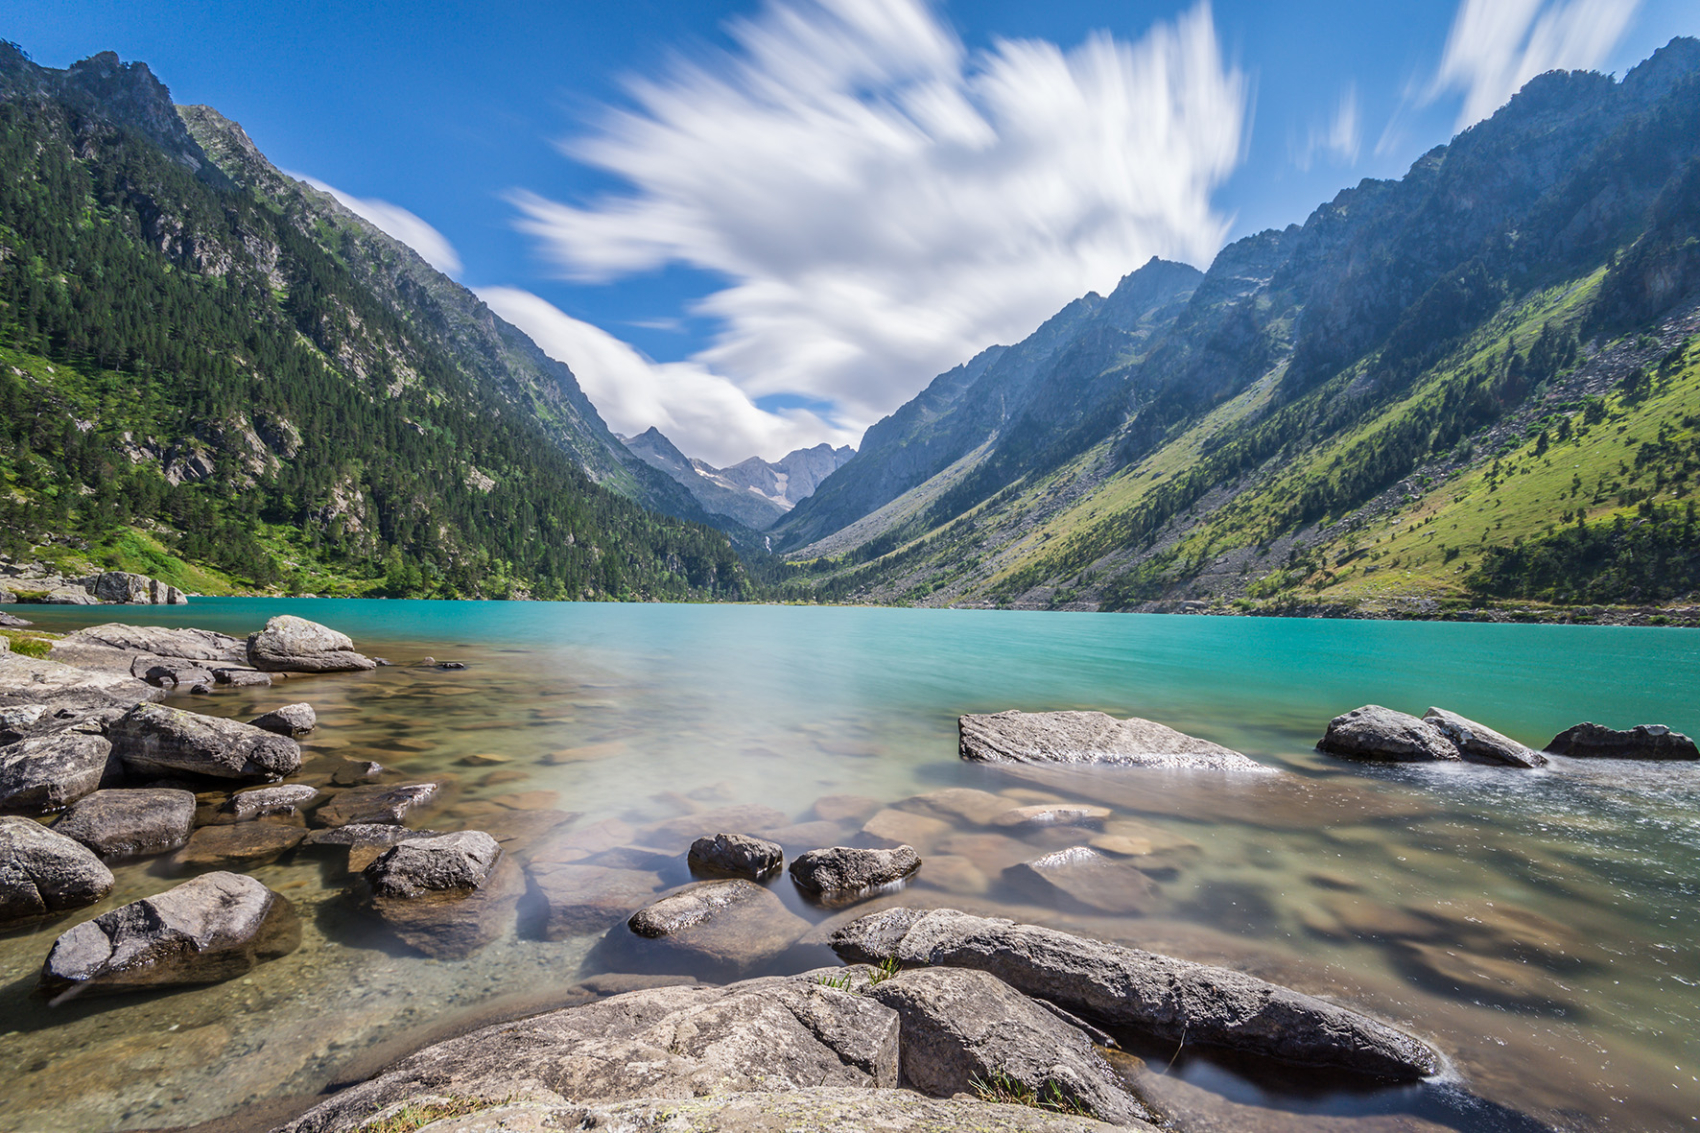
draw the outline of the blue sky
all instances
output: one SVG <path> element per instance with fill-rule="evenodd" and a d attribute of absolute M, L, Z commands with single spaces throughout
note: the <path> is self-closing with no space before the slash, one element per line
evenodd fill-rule
<path fill-rule="evenodd" d="M 1622 72 L 1676 34 L 1700 34 L 1700 7 L 1687 0 L 1460 0 L 1450 3 L 996 1 L 928 5 L 924 0 L 646 0 L 490 4 L 40 0 L 11 6 L 1 31 L 44 65 L 61 67 L 102 49 L 148 63 L 182 103 L 208 103 L 241 123 L 277 166 L 335 187 L 569 362 L 614 428 L 631 433 L 656 423 L 688 452 L 720 463 L 824 440 L 846 442 L 951 365 L 995 341 L 1014 341 L 1077 294 L 1106 288 L 1153 253 L 1205 265 L 1224 241 L 1292 221 L 1362 177 L 1398 177 L 1414 158 L 1496 107 L 1523 77 L 1559 65 Z"/>

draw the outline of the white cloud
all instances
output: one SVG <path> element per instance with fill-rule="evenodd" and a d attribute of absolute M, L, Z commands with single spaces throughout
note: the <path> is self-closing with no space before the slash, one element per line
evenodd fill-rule
<path fill-rule="evenodd" d="M 1464 92 L 1464 103 L 1456 127 L 1461 130 L 1490 116 L 1533 76 L 1555 69 L 1596 69 L 1618 44 L 1640 5 L 1640 0 L 1462 0 L 1447 40 L 1442 61 L 1429 93 L 1431 98 L 1451 89 Z"/>
<path fill-rule="evenodd" d="M 1325 154 L 1348 166 L 1354 165 L 1358 158 L 1362 141 L 1360 103 L 1356 83 L 1349 83 L 1342 93 L 1332 119 L 1326 127 L 1312 126 L 1303 147 L 1294 152 L 1294 162 L 1302 170 L 1309 170 L 1318 154 Z"/>
<path fill-rule="evenodd" d="M 718 334 L 696 360 L 752 395 L 797 394 L 831 403 L 842 422 L 865 425 L 907 399 L 930 378 L 996 341 L 1013 342 L 1087 289 L 1103 292 L 1153 254 L 1207 265 L 1232 222 L 1212 208 L 1210 195 L 1240 161 L 1250 89 L 1247 77 L 1224 61 L 1207 3 L 1127 44 L 1099 33 L 1069 51 L 1039 40 L 998 41 L 987 52 L 971 53 L 925 0 L 774 0 L 757 16 L 729 26 L 737 49 L 671 65 L 659 76 L 631 83 L 632 107 L 608 111 L 594 134 L 562 145 L 566 154 L 622 178 L 628 190 L 574 205 L 516 192 L 522 222 L 567 277 L 595 282 L 679 262 L 722 276 L 729 282 L 692 309 L 718 321 Z"/>
<path fill-rule="evenodd" d="M 723 467 L 757 454 L 773 460 L 796 448 L 828 441 L 835 445 L 857 444 L 857 435 L 800 408 L 773 413 L 760 409 L 733 383 L 695 362 L 655 363 L 605 331 L 571 317 L 532 292 L 506 287 L 479 288 L 477 293 L 496 313 L 524 331 L 551 357 L 568 365 L 606 422 L 616 431 L 631 436 L 655 425 L 685 453 Z"/>
<path fill-rule="evenodd" d="M 451 276 L 459 275 L 463 264 L 452 244 L 436 229 L 414 213 L 390 202 L 374 198 L 360 198 L 344 192 L 314 177 L 291 173 L 288 175 L 332 196 L 347 209 L 371 223 L 393 238 L 409 246 L 438 271 Z"/>

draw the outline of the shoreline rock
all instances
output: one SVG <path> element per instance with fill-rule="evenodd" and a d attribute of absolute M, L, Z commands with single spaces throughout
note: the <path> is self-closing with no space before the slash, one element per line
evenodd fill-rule
<path fill-rule="evenodd" d="M 354 650 L 351 639 L 346 635 L 315 622 L 291 615 L 280 615 L 270 619 L 263 630 L 250 635 L 246 644 L 246 657 L 251 667 L 263 672 L 303 672 L 316 673 L 371 670 L 377 667 L 376 662 Z"/>
<path fill-rule="evenodd" d="M 68 911 L 101 901 L 116 883 L 110 869 L 82 844 L 29 818 L 0 817 L 0 927 L 7 927 L 19 921 Z"/>
<path fill-rule="evenodd" d="M 1546 745 L 1545 752 L 1572 757 L 1658 761 L 1691 761 L 1700 759 L 1700 751 L 1694 740 L 1663 725 L 1640 725 L 1621 731 L 1586 721 L 1562 732 Z"/>
<path fill-rule="evenodd" d="M 964 715 L 959 718 L 959 753 L 965 761 L 990 763 L 1099 764 L 1196 770 L 1274 772 L 1240 753 L 1142 718 L 1117 719 L 1105 713 L 1088 711 L 1028 712 L 1010 710 L 994 714 Z"/>
<path fill-rule="evenodd" d="M 1433 723 L 1371 703 L 1333 718 L 1329 723 L 1325 735 L 1315 746 L 1326 753 L 1362 760 L 1396 762 L 1457 762 L 1461 758 L 1454 743 Z"/>
<path fill-rule="evenodd" d="M 153 704 L 139 704 L 114 723 L 109 731 L 115 754 L 131 772 L 146 775 L 185 773 L 215 778 L 260 781 L 274 780 L 297 771 L 301 764 L 301 749 L 293 740 L 235 721 Z"/>

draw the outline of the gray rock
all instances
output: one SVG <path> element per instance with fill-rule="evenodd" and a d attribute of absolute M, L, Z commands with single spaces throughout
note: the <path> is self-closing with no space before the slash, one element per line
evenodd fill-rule
<path fill-rule="evenodd" d="M 85 668 L 51 659 L 37 659 L 13 652 L 0 653 L 0 705 L 32 704 L 47 705 L 54 713 L 65 707 L 80 713 L 117 705 L 128 706 L 137 702 L 157 700 L 163 695 L 162 691 L 128 675 L 129 656 L 124 654 L 121 668 Z"/>
<path fill-rule="evenodd" d="M 1013 808 L 1000 813 L 991 823 L 994 827 L 1012 829 L 1063 826 L 1097 827 L 1113 815 L 1109 808 L 1085 804 L 1054 804 L 1040 804 Z"/>
<path fill-rule="evenodd" d="M 162 658 L 142 653 L 133 659 L 130 666 L 131 675 L 156 687 L 168 688 L 185 687 L 217 680 L 212 672 L 201 667 L 199 662 L 172 658 Z"/>
<path fill-rule="evenodd" d="M 872 913 L 840 928 L 832 935 L 832 947 L 850 963 L 878 963 L 892 958 L 905 967 L 938 966 L 971 968 L 992 973 L 1023 994 L 1044 999 L 1093 1022 L 1137 1029 L 1162 1040 L 1228 1048 L 1299 1065 L 1334 1068 L 1384 1080 L 1413 1081 L 1440 1072 L 1443 1061 L 1422 1041 L 1350 1009 L 1241 973 L 1087 939 L 1042 927 L 967 915 L 954 910 L 925 911 L 901 908 Z"/>
<path fill-rule="evenodd" d="M 257 717 L 248 722 L 251 726 L 282 735 L 294 737 L 303 736 L 313 731 L 316 726 L 316 713 L 310 704 L 299 702 L 286 705 Z"/>
<path fill-rule="evenodd" d="M 208 825 L 195 830 L 186 845 L 173 855 L 172 861 L 176 866 L 197 868 L 226 866 L 247 868 L 272 862 L 301 843 L 307 832 L 303 827 L 267 821 L 255 821 L 231 825 Z"/>
<path fill-rule="evenodd" d="M 636 843 L 672 854 L 683 853 L 699 838 L 727 830 L 738 830 L 760 832 L 787 825 L 790 821 L 785 814 L 773 808 L 757 804 L 723 807 L 669 819 L 646 828 L 635 838 Z"/>
<path fill-rule="evenodd" d="M 356 787 L 341 791 L 315 813 L 315 820 L 322 826 L 340 826 L 352 824 L 384 824 L 399 825 L 409 813 L 430 803 L 438 793 L 438 785 L 433 783 L 388 786 L 376 785 Z"/>
<path fill-rule="evenodd" d="M 270 687 L 274 684 L 272 675 L 253 669 L 233 667 L 213 668 L 212 670 L 216 683 L 237 687 Z"/>
<path fill-rule="evenodd" d="M 960 756 L 967 761 L 995 763 L 1102 764 L 1206 770 L 1265 772 L 1272 770 L 1237 752 L 1139 717 L 1120 720 L 1101 712 L 1073 711 L 1030 713 L 1014 710 L 986 715 L 965 715 L 959 718 Z"/>
<path fill-rule="evenodd" d="M 34 624 L 29 620 L 4 611 L 0 611 L 0 627 L 9 628 L 23 628 Z M 0 589 L 0 603 L 11 603 L 16 601 L 16 596 L 10 591 Z M 9 640 L 4 645 L 0 645 L 0 652 L 5 652 L 9 647 Z"/>
<path fill-rule="evenodd" d="M 546 905 L 544 938 L 555 941 L 577 936 L 598 934 L 625 920 L 635 911 L 653 899 L 663 886 L 660 878 L 655 872 L 573 863 L 532 860 L 526 869 Z"/>
<path fill-rule="evenodd" d="M 892 849 L 864 849 L 848 847 L 832 847 L 809 851 L 793 860 L 789 871 L 796 884 L 810 892 L 824 895 L 859 894 L 904 880 L 920 869 L 922 860 L 911 846 L 903 845 Z"/>
<path fill-rule="evenodd" d="M 40 600 L 43 604 L 58 605 L 90 605 L 99 604 L 99 600 L 82 587 L 66 586 L 52 589 Z"/>
<path fill-rule="evenodd" d="M 1316 746 L 1323 752 L 1362 760 L 1401 762 L 1456 762 L 1461 758 L 1455 744 L 1435 725 L 1413 716 L 1376 705 L 1366 705 L 1336 717 L 1329 724 L 1324 737 Z"/>
<path fill-rule="evenodd" d="M 262 962 L 290 953 L 300 944 L 300 926 L 291 903 L 252 877 L 215 871 L 187 881 L 166 892 L 126 905 L 69 929 L 52 946 L 40 978 L 42 989 L 63 999 L 70 993 L 99 994 L 145 990 L 164 986 L 214 983 L 246 974 Z"/>
<path fill-rule="evenodd" d="M 409 898 L 450 890 L 472 890 L 481 887 L 502 854 L 501 848 L 490 835 L 481 831 L 469 830 L 454 833 L 405 839 L 395 844 L 364 869 L 363 875 L 377 895 L 390 898 Z"/>
<path fill-rule="evenodd" d="M 302 843 L 309 846 L 328 846 L 346 848 L 348 872 L 360 872 L 385 851 L 399 842 L 412 838 L 431 837 L 442 832 L 430 830 L 412 830 L 395 824 L 351 824 L 333 828 L 309 831 Z"/>
<path fill-rule="evenodd" d="M 54 830 L 81 843 L 108 860 L 120 860 L 169 852 L 183 846 L 191 837 L 197 801 L 190 791 L 164 788 L 98 790 L 78 801 L 57 824 Z"/>
<path fill-rule="evenodd" d="M 270 672 L 331 672 L 376 669 L 375 661 L 354 651 L 352 642 L 347 636 L 320 624 L 290 615 L 280 615 L 269 620 L 264 630 L 251 635 L 247 641 L 247 660 L 254 669 Z"/>
<path fill-rule="evenodd" d="M 373 893 L 368 901 L 371 909 L 400 940 L 424 954 L 439 959 L 459 959 L 470 955 L 506 932 L 513 923 L 518 903 L 525 890 L 524 876 L 511 857 L 503 855 L 476 889 L 454 888 L 424 892 L 412 897 L 386 897 Z"/>
<path fill-rule="evenodd" d="M 61 809 L 97 789 L 108 773 L 113 744 L 101 736 L 69 731 L 63 731 L 19 741 L 0 748 L 0 809 L 42 812 Z"/>
<path fill-rule="evenodd" d="M 178 628 L 111 623 L 83 628 L 67 635 L 53 645 L 52 658 L 69 664 L 97 668 L 121 668 L 128 671 L 136 655 L 199 662 L 201 667 L 209 670 L 246 663 L 244 644 L 241 639 L 212 631 L 186 627 Z"/>
<path fill-rule="evenodd" d="M 250 789 L 235 793 L 221 810 L 239 822 L 267 816 L 293 817 L 299 814 L 323 796 L 322 792 L 312 786 L 297 783 Z"/>
<path fill-rule="evenodd" d="M 294 741 L 236 721 L 145 703 L 130 710 L 108 729 L 115 754 L 131 772 L 144 775 L 184 773 L 215 778 L 257 781 L 274 780 L 297 771 L 302 761 L 300 748 Z"/>
<path fill-rule="evenodd" d="M 513 1097 L 571 1098 L 576 1106 L 651 1097 L 685 1104 L 701 1095 L 792 1090 L 804 1087 L 844 1087 L 871 1095 L 870 1087 L 895 1087 L 899 1074 L 899 1026 L 896 1012 L 865 997 L 816 983 L 818 976 L 835 972 L 760 979 L 724 986 L 675 986 L 636 991 L 580 1006 L 494 1026 L 420 1050 L 374 1078 L 336 1094 L 284 1128 L 283 1133 L 347 1133 L 383 1107 L 423 1094 L 482 1097 L 501 1103 Z M 808 1127 L 781 1123 L 767 1129 Z"/>
<path fill-rule="evenodd" d="M 1154 1120 L 1153 1114 L 1125 1088 L 1085 1034 L 986 972 L 963 969 L 929 968 L 907 971 L 865 988 L 863 994 L 897 1011 L 900 1021 L 901 1068 L 906 1084 L 933 1096 L 948 1097 L 994 1083 L 1026 1093 L 1046 1102 L 1117 1124 Z"/>
<path fill-rule="evenodd" d="M 110 870 L 81 844 L 28 818 L 0 817 L 0 925 L 86 906 L 106 896 L 115 882 Z"/>
<path fill-rule="evenodd" d="M 92 589 L 93 594 L 101 601 L 124 604 L 187 604 L 187 598 L 179 589 L 146 576 L 125 572 L 112 571 L 101 574 L 95 579 Z"/>
<path fill-rule="evenodd" d="M 760 880 L 782 869 L 784 854 L 782 847 L 774 842 L 738 834 L 719 833 L 709 837 L 698 838 L 688 852 L 688 865 L 695 872 L 723 876 Z"/>
<path fill-rule="evenodd" d="M 330 781 L 333 786 L 357 786 L 375 783 L 387 770 L 381 763 L 370 761 L 343 760 L 333 772 Z"/>
<path fill-rule="evenodd" d="M 1615 730 L 1589 721 L 1575 726 L 1556 736 L 1545 748 L 1548 753 L 1581 758 L 1608 758 L 1633 760 L 1688 761 L 1700 759 L 1700 751 L 1692 739 L 1663 725 L 1639 725 L 1627 730 Z"/>
<path fill-rule="evenodd" d="M 706 969 L 719 973 L 746 971 L 783 953 L 809 930 L 808 923 L 789 911 L 770 890 L 744 879 L 725 879 L 693 883 L 637 911 L 627 922 L 632 934 L 655 943 L 641 950 L 644 962 L 656 966 L 680 965 L 694 974 Z"/>
<path fill-rule="evenodd" d="M 1456 748 L 1461 757 L 1467 761 L 1532 769 L 1544 766 L 1549 762 L 1544 756 L 1485 726 L 1444 709 L 1430 707 L 1422 719 L 1441 732 Z"/>
<path fill-rule="evenodd" d="M 1010 867 L 1004 871 L 1005 880 L 1037 899 L 1074 911 L 1117 914 L 1139 914 L 1147 911 L 1159 895 L 1157 887 L 1148 876 L 1133 866 L 1109 857 L 1087 846 L 1071 846 Z"/>

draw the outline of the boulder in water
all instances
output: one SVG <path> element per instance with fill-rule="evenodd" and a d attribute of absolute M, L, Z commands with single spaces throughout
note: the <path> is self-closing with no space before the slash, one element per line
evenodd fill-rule
<path fill-rule="evenodd" d="M 0 925 L 86 906 L 106 896 L 115 882 L 110 870 L 85 846 L 28 818 L 0 817 Z"/>
<path fill-rule="evenodd" d="M 889 849 L 864 849 L 849 847 L 832 847 L 809 851 L 796 858 L 790 866 L 790 874 L 798 886 L 812 893 L 830 896 L 858 894 L 908 878 L 920 869 L 923 861 L 911 846 L 904 845 Z"/>
<path fill-rule="evenodd" d="M 1027 712 L 1011 710 L 994 714 L 966 715 L 959 718 L 960 754 L 965 761 L 993 763 L 1088 764 L 1165 767 L 1178 769 L 1264 772 L 1272 770 L 1239 753 L 1142 718 L 1117 719 L 1104 713 L 1089 711 Z"/>
<path fill-rule="evenodd" d="M 1444 709 L 1430 707 L 1422 719 L 1434 727 L 1453 743 L 1462 758 L 1472 762 L 1532 769 L 1545 766 L 1548 762 L 1544 756 L 1485 726 Z"/>
<path fill-rule="evenodd" d="M 196 799 L 190 791 L 168 788 L 100 789 L 78 801 L 58 823 L 54 830 L 87 846 L 107 860 L 122 860 L 169 852 L 182 846 L 189 840 L 194 823 Z"/>
<path fill-rule="evenodd" d="M 293 740 L 238 722 L 153 704 L 141 704 L 124 714 L 108 730 L 115 754 L 133 773 L 159 775 L 182 773 L 218 778 L 257 781 L 273 780 L 295 772 L 301 765 L 301 750 Z"/>
<path fill-rule="evenodd" d="M 403 839 L 387 850 L 364 869 L 363 874 L 377 896 L 389 898 L 419 897 L 432 892 L 478 889 L 503 853 L 494 838 L 482 831 L 469 830 L 453 833 Z"/>
<path fill-rule="evenodd" d="M 1461 758 L 1455 744 L 1433 723 L 1377 705 L 1367 705 L 1335 717 L 1328 725 L 1325 736 L 1317 745 L 1320 751 L 1361 760 L 1397 762 L 1456 762 Z"/>
<path fill-rule="evenodd" d="M 269 620 L 264 630 L 251 635 L 247 641 L 247 659 L 255 669 L 270 672 L 331 672 L 369 670 L 377 668 L 373 660 L 354 651 L 351 638 L 320 624 L 291 615 L 280 615 Z"/>
<path fill-rule="evenodd" d="M 745 879 L 701 881 L 684 887 L 637 911 L 627 922 L 632 933 L 655 944 L 641 951 L 641 960 L 654 967 L 681 966 L 694 975 L 705 968 L 720 973 L 742 972 L 782 954 L 808 930 L 809 924 L 789 911 L 770 890 Z"/>
<path fill-rule="evenodd" d="M 388 786 L 374 785 L 355 787 L 340 792 L 317 811 L 314 817 L 320 825 L 333 827 L 354 824 L 382 824 L 399 825 L 410 812 L 426 805 L 437 796 L 438 790 L 436 782 Z"/>
<path fill-rule="evenodd" d="M 688 865 L 695 872 L 730 877 L 740 877 L 755 881 L 777 873 L 783 865 L 784 852 L 781 846 L 771 841 L 738 834 L 720 833 L 696 839 L 688 852 Z"/>
<path fill-rule="evenodd" d="M 316 728 L 316 713 L 310 704 L 299 702 L 286 705 L 261 715 L 248 722 L 252 726 L 281 735 L 293 737 L 305 736 Z"/>
<path fill-rule="evenodd" d="M 1700 752 L 1694 740 L 1663 725 L 1638 725 L 1628 730 L 1616 730 L 1591 722 L 1585 722 L 1560 733 L 1544 748 L 1549 753 L 1580 758 L 1603 758 L 1633 760 L 1676 761 L 1692 761 L 1700 758 Z"/>

